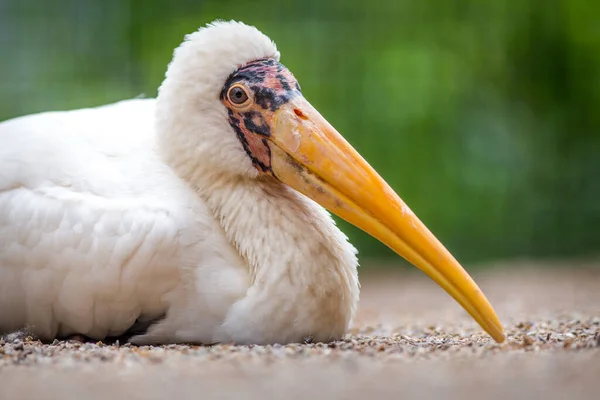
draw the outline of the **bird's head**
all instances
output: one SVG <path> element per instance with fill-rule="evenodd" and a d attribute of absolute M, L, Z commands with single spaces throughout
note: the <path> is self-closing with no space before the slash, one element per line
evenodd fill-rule
<path fill-rule="evenodd" d="M 473 280 L 455 259 L 370 165 L 304 97 L 294 76 L 279 60 L 279 53 L 271 40 L 255 28 L 236 22 L 215 22 L 190 35 L 176 51 L 158 95 L 157 124 L 169 162 L 189 179 L 206 174 L 230 174 L 238 177 L 276 179 L 305 195 L 340 217 L 375 237 L 424 272 L 455 298 L 497 342 L 504 341 L 503 328 L 490 304 Z"/>

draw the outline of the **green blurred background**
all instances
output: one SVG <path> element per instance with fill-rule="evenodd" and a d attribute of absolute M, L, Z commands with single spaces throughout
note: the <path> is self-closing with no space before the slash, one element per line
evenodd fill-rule
<path fill-rule="evenodd" d="M 277 42 L 284 63 L 298 78 L 306 96 L 381 174 L 459 260 L 469 262 L 526 257 L 597 257 L 600 247 L 600 101 L 600 2 L 569 0 L 477 1 L 473 0 L 423 1 L 387 0 L 305 1 L 101 0 L 0 0 L 0 119 L 42 111 L 95 106 L 141 95 L 154 96 L 174 49 L 185 35 L 216 18 L 241 20 L 259 28 Z M 354 228 L 341 223 L 364 257 L 388 257 L 393 255 L 385 246 Z"/>

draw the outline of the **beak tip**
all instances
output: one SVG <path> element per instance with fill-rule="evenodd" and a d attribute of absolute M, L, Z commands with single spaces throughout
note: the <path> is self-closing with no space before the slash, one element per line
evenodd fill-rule
<path fill-rule="evenodd" d="M 485 330 L 497 343 L 503 343 L 506 339 L 506 337 L 503 326 L 497 317 L 494 312 L 494 317 L 492 321 L 490 321 Z"/>
<path fill-rule="evenodd" d="M 388 246 L 399 255 L 424 272 L 461 304 L 496 342 L 501 343 L 506 339 L 503 328 L 492 307 L 470 276 L 439 241 L 389 186 L 346 140 L 301 96 L 277 111 L 275 129 L 271 136 L 272 170 L 279 179 L 343 219 L 359 228 Z"/>
<path fill-rule="evenodd" d="M 501 331 L 495 333 L 492 337 L 497 343 L 501 343 L 505 342 L 506 338 L 505 334 L 503 330 L 499 330 Z"/>

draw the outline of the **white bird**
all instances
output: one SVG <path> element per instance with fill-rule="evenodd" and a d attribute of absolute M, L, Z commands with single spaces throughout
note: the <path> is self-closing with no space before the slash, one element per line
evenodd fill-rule
<path fill-rule="evenodd" d="M 237 22 L 216 21 L 187 36 L 174 55 L 156 99 L 135 99 L 90 109 L 38 113 L 0 123 L 0 333 L 27 328 L 44 341 L 76 334 L 99 340 L 128 333 L 136 324 L 145 323 L 149 329 L 129 339 L 135 344 L 232 342 L 242 344 L 290 343 L 311 339 L 325 342 L 341 338 L 350 326 L 359 300 L 356 251 L 324 208 L 373 235 L 430 276 L 463 306 L 496 341 L 504 341 L 503 328 L 490 304 L 469 275 L 387 184 L 303 96 L 295 77 L 279 62 L 280 56 L 275 44 L 256 28 Z"/>

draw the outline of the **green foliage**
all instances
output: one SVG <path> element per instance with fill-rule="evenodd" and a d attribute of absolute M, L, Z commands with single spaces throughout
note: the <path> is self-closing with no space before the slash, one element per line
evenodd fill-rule
<path fill-rule="evenodd" d="M 594 112 L 600 104 L 600 4 L 578 0 L 525 0 L 521 2 L 455 0 L 428 2 L 404 1 L 284 1 L 98 0 L 13 0 L 0 3 L 0 73 L 0 119 L 44 110 L 88 107 L 144 94 L 154 96 L 173 51 L 187 33 L 216 18 L 241 20 L 257 26 L 277 42 L 283 61 L 298 77 L 305 95 L 371 163 L 451 251 L 462 261 L 521 256 L 579 256 L 593 254 L 600 246 L 600 114 Z M 392 253 L 374 239 L 340 221 L 363 255 L 387 256 Z"/>

